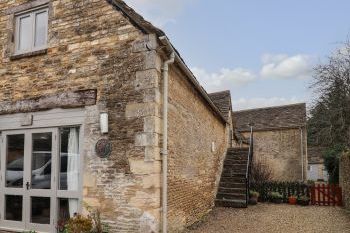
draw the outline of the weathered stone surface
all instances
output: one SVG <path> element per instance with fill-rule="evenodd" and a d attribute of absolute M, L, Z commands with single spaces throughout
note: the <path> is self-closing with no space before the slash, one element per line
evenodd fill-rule
<path fill-rule="evenodd" d="M 170 70 L 169 85 L 169 167 L 168 175 L 169 191 L 169 227 L 171 232 L 176 232 L 195 222 L 200 220 L 202 216 L 209 212 L 214 205 L 218 181 L 221 174 L 221 167 L 228 144 L 228 130 L 223 122 L 210 111 L 212 111 L 185 77 L 172 66 Z M 216 150 L 212 152 L 212 143 L 214 142 L 216 146 Z"/>
<path fill-rule="evenodd" d="M 302 181 L 301 138 L 301 134 L 300 129 L 279 129 L 281 130 L 261 131 L 254 131 L 254 158 L 259 160 L 268 165 L 272 170 L 274 180 L 285 181 Z M 304 180 L 307 176 L 307 154 L 306 131 L 304 127 L 303 132 L 303 141 L 304 171 Z M 243 133 L 244 137 L 249 139 L 250 133 Z"/>
<path fill-rule="evenodd" d="M 340 159 L 340 181 L 339 183 L 342 188 L 343 192 L 343 201 L 346 209 L 350 210 L 350 154 L 347 152 L 342 155 Z"/>
<path fill-rule="evenodd" d="M 83 183 L 83 201 L 101 209 L 103 221 L 109 224 L 111 232 L 158 232 L 160 224 L 160 188 L 159 121 L 148 117 L 159 117 L 160 99 L 159 75 L 162 61 L 155 50 L 157 45 L 155 36 L 145 35 L 118 11 L 105 0 L 48 0 L 2 0 L 0 5 L 0 114 L 38 111 L 54 108 L 85 108 L 84 135 L 83 147 L 80 152 L 84 158 Z M 49 23 L 48 46 L 45 52 L 32 56 L 28 54 L 13 58 L 14 50 L 13 36 L 14 28 L 14 12 L 49 1 Z M 109 159 L 101 159 L 95 155 L 95 142 L 102 137 L 109 139 L 114 148 Z M 100 135 L 99 114 L 105 111 L 109 113 L 109 123 L 110 131 L 108 135 Z M 139 134 L 141 141 L 136 141 Z"/>
<path fill-rule="evenodd" d="M 0 114 L 22 113 L 27 112 L 41 111 L 49 109 L 60 108 L 74 108 L 87 106 L 96 104 L 96 90 L 79 90 L 77 91 L 72 91 L 49 95 L 45 96 L 41 96 L 33 99 L 20 100 L 15 102 L 6 101 L 4 102 L 0 102 Z"/>

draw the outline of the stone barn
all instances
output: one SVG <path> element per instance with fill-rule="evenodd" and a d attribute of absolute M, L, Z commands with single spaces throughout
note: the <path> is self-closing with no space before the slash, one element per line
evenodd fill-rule
<path fill-rule="evenodd" d="M 242 137 L 243 142 L 235 141 L 239 145 L 243 145 L 249 138 L 250 131 L 252 126 L 254 134 L 254 158 L 268 165 L 272 171 L 274 180 L 287 181 L 302 181 L 307 179 L 307 169 L 308 165 L 307 152 L 306 112 L 306 106 L 303 102 L 302 104 L 297 104 L 273 107 L 253 109 L 233 112 L 233 116 L 235 129 Z"/>
<path fill-rule="evenodd" d="M 19 232 L 33 230 L 41 232 L 56 232 L 57 222 L 83 212 L 85 204 L 101 211 L 102 220 L 110 226 L 110 232 L 155 232 L 178 231 L 199 220 L 213 207 L 226 151 L 229 145 L 232 130 L 230 117 L 215 105 L 213 100 L 200 85 L 163 32 L 145 20 L 120 0 L 1 0 L 0 5 L 0 131 L 1 135 L 0 154 L 1 163 L 0 196 L 0 230 Z"/>

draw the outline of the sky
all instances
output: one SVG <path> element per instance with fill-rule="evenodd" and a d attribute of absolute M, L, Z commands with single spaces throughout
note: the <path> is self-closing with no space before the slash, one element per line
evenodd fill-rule
<path fill-rule="evenodd" d="M 313 67 L 327 61 L 327 57 L 345 41 L 349 38 L 350 28 L 350 0 L 215 0 L 125 0 L 128 4 L 154 24 L 164 30 L 170 40 L 180 53 L 201 84 L 209 93 L 224 90 L 231 90 L 233 109 L 238 110 L 305 102 L 310 106 L 316 97 L 310 86 L 312 82 Z"/>

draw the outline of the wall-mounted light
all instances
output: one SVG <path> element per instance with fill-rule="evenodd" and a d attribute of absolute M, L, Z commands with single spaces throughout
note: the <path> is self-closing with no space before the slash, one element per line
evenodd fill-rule
<path fill-rule="evenodd" d="M 108 114 L 107 112 L 104 112 L 100 113 L 100 125 L 101 133 L 103 134 L 107 134 L 109 129 L 108 128 Z"/>

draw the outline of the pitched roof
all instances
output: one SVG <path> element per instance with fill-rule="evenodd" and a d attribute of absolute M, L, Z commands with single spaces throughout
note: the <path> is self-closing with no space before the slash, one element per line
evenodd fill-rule
<path fill-rule="evenodd" d="M 322 164 L 324 160 L 323 157 L 323 155 L 326 150 L 326 148 L 322 147 L 308 147 L 308 164 Z"/>
<path fill-rule="evenodd" d="M 306 125 L 306 103 L 301 103 L 299 104 L 295 104 L 282 106 L 263 108 L 252 109 L 233 112 L 233 120 L 236 127 L 239 131 L 250 131 L 250 124 L 254 125 L 253 126 L 254 130 L 269 130 L 287 128 L 298 128 Z"/>
<path fill-rule="evenodd" d="M 218 108 L 226 119 L 227 120 L 229 120 L 229 115 L 231 111 L 232 107 L 231 100 L 231 95 L 229 90 L 219 92 L 211 93 L 209 95 L 210 98 L 213 102 Z"/>
<path fill-rule="evenodd" d="M 132 24 L 146 34 L 156 34 L 159 38 L 167 35 L 160 29 L 156 27 L 152 24 L 146 20 L 139 14 L 130 7 L 122 0 L 105 0 L 110 4 L 115 7 L 115 9 L 121 12 L 125 17 L 129 19 Z M 187 67 L 185 73 L 187 73 L 188 79 L 202 96 L 216 115 L 225 123 L 227 123 L 226 119 L 216 105 L 213 103 L 208 94 L 200 84 L 196 78 L 188 67 L 185 62 L 176 49 L 173 45 L 171 45 L 173 49 L 176 53 L 176 62 L 180 63 L 183 67 Z"/>

